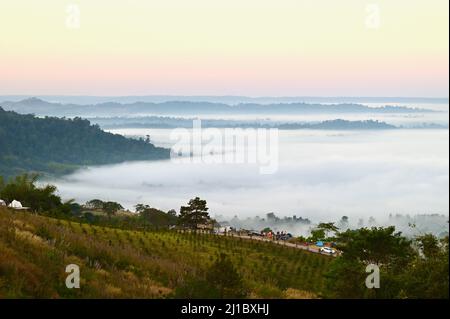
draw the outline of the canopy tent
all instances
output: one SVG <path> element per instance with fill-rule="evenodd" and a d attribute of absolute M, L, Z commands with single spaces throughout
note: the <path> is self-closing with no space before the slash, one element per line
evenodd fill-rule
<path fill-rule="evenodd" d="M 18 200 L 14 200 L 7 206 L 14 209 L 22 209 L 23 207 L 21 203 L 22 202 L 16 201 Z"/>

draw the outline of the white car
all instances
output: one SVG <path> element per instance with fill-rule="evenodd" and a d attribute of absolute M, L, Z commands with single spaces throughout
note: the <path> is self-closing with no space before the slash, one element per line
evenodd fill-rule
<path fill-rule="evenodd" d="M 335 250 L 329 247 L 322 247 L 321 249 L 320 247 L 320 252 L 328 253 L 331 254 L 335 254 L 336 252 Z"/>

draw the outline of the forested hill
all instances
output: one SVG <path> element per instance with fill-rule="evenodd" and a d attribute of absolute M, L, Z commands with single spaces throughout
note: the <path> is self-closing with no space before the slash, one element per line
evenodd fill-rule
<path fill-rule="evenodd" d="M 0 176 L 9 177 L 28 171 L 40 172 L 54 174 L 61 174 L 70 172 L 79 166 L 109 164 L 135 160 L 152 160 L 169 158 L 170 150 L 157 147 L 143 140 L 135 140 L 102 131 L 97 125 L 91 125 L 89 121 L 78 118 L 72 119 L 61 119 L 48 117 L 44 118 L 38 118 L 32 115 L 23 115 L 10 111 L 6 111 L 0 107 Z"/>

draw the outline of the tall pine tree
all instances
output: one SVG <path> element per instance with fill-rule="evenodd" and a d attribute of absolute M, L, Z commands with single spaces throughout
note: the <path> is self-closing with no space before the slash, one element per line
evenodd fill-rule
<path fill-rule="evenodd" d="M 208 212 L 208 209 L 206 200 L 202 200 L 198 197 L 194 197 L 196 198 L 189 200 L 188 206 L 182 206 L 180 209 L 180 213 L 179 220 L 181 225 L 193 229 L 198 229 L 199 225 L 206 224 L 210 219 Z"/>

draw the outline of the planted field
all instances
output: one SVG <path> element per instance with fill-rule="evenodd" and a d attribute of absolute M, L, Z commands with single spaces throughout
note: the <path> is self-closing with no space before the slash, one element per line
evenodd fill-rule
<path fill-rule="evenodd" d="M 205 234 L 183 233 L 172 231 L 154 231 L 150 232 L 125 230 L 66 221 L 25 213 L 19 213 L 0 208 L 0 297 L 87 298 L 171 298 L 175 290 L 188 278 L 199 276 L 209 268 L 221 253 L 226 254 L 242 277 L 251 297 L 278 298 L 307 298 L 320 296 L 324 282 L 324 274 L 328 268 L 330 257 L 265 242 Z M 80 289 L 68 289 L 65 284 L 66 274 L 65 267 L 69 264 L 80 265 L 81 285 Z"/>

